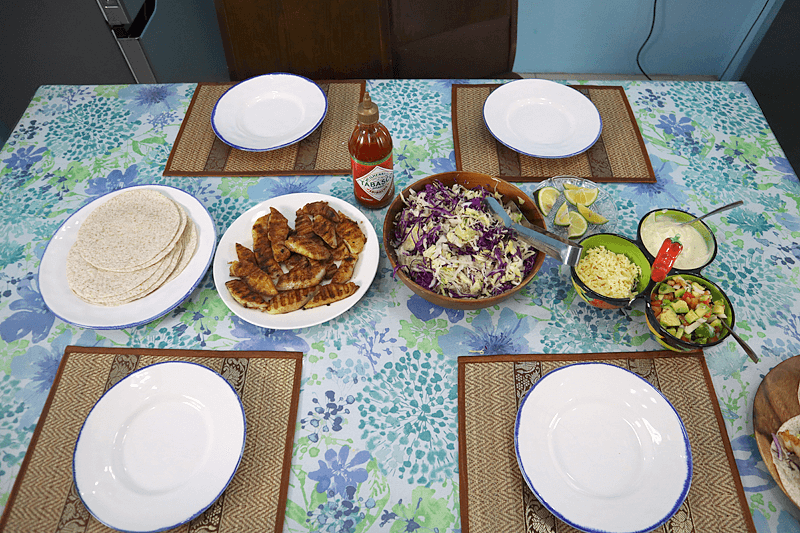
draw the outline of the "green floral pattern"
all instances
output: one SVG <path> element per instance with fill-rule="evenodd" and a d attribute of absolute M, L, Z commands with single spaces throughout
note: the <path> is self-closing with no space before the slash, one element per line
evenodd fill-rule
<path fill-rule="evenodd" d="M 659 350 L 646 327 L 641 301 L 625 312 L 595 309 L 576 297 L 567 269 L 549 258 L 528 287 L 502 306 L 476 311 L 453 311 L 435 306 L 412 294 L 395 276 L 383 251 L 374 283 L 356 307 L 325 324 L 295 331 L 265 330 L 244 322 L 230 312 L 216 293 L 210 271 L 186 301 L 153 323 L 126 330 L 92 332 L 62 322 L 47 309 L 38 290 L 38 266 L 50 238 L 73 211 L 113 189 L 154 182 L 180 188 L 199 198 L 213 216 L 220 236 L 243 211 L 268 198 L 299 191 L 329 194 L 356 205 L 349 176 L 292 176 L 268 178 L 164 178 L 162 171 L 196 86 L 192 84 L 114 86 L 42 86 L 0 153 L 0 292 L 0 505 L 5 505 L 66 344 L 250 350 L 299 350 L 305 353 L 285 528 L 293 532 L 427 531 L 459 532 L 456 357 L 473 354 Z M 760 532 L 800 531 L 791 506 L 768 474 L 754 443 L 751 399 L 764 374 L 778 363 L 800 353 L 800 185 L 747 86 L 739 82 L 590 82 L 623 86 L 641 129 L 658 181 L 654 184 L 602 184 L 616 202 L 619 233 L 634 239 L 639 219 L 653 208 L 676 207 L 698 214 L 741 198 L 745 205 L 708 220 L 719 242 L 717 259 L 702 272 L 728 292 L 736 309 L 737 329 L 763 359 L 755 366 L 732 339 L 705 353 L 755 524 Z M 383 80 L 368 82 L 368 89 L 394 139 L 395 178 L 397 191 L 423 176 L 455 169 L 450 104 L 453 80 Z M 363 210 L 381 237 L 385 210 Z M 525 183 L 519 186 L 530 194 L 537 184 Z"/>

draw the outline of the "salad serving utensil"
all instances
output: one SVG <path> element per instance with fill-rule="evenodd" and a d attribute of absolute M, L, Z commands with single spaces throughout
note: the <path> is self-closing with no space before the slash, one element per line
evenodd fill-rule
<path fill-rule="evenodd" d="M 504 225 L 515 231 L 520 238 L 525 240 L 537 249 L 569 266 L 575 266 L 579 262 L 583 248 L 580 244 L 574 243 L 547 231 L 532 225 L 516 224 L 510 217 L 498 200 L 490 195 L 485 198 L 492 214 L 501 220 Z"/>
<path fill-rule="evenodd" d="M 725 320 L 720 320 L 720 322 L 724 328 L 728 331 L 743 349 L 747 354 L 753 362 L 758 363 L 759 361 L 758 357 L 749 345 L 727 324 Z"/>
<path fill-rule="evenodd" d="M 740 200 L 735 202 L 722 206 L 709 212 L 705 214 L 694 218 L 686 222 L 679 224 L 678 227 L 686 226 L 710 216 L 739 206 L 743 204 L 743 200 Z"/>

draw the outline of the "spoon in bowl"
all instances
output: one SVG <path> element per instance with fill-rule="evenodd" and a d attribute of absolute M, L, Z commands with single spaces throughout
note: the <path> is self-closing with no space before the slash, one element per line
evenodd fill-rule
<path fill-rule="evenodd" d="M 694 218 L 686 222 L 679 224 L 678 227 L 689 225 L 697 221 L 699 221 L 707 217 L 733 208 L 742 205 L 744 201 L 740 200 L 735 202 L 722 206 L 709 212 L 705 214 Z"/>
<path fill-rule="evenodd" d="M 725 320 L 721 320 L 720 322 L 723 326 L 734 338 L 744 350 L 753 362 L 758 363 L 759 359 L 755 353 L 743 339 L 736 333 L 733 330 L 726 322 Z"/>

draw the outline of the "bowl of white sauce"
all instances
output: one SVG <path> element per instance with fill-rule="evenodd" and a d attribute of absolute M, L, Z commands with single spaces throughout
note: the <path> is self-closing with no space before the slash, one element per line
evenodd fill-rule
<path fill-rule="evenodd" d="M 657 209 L 650 212 L 643 217 L 638 225 L 637 239 L 651 264 L 665 239 L 678 236 L 679 240 L 683 247 L 673 266 L 673 272 L 698 272 L 713 261 L 717 253 L 717 242 L 713 232 L 703 221 L 697 221 L 687 226 L 679 226 L 684 222 L 694 219 L 695 215 L 676 209 Z"/>

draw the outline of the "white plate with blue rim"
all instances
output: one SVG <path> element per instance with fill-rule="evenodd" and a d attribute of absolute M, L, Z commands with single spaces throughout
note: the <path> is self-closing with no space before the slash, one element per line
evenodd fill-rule
<path fill-rule="evenodd" d="M 247 151 L 266 151 L 278 149 L 296 143 L 312 133 L 322 122 L 327 112 L 327 97 L 319 86 L 305 77 L 283 73 L 273 73 L 255 77 L 241 82 L 227 90 L 215 104 L 211 118 L 212 128 L 219 139 L 234 148 Z"/>
<path fill-rule="evenodd" d="M 515 429 L 515 450 L 523 477 L 540 502 L 559 519 L 584 532 L 628 533 L 649 531 L 664 524 L 680 507 L 689 490 L 693 471 L 691 449 L 685 428 L 677 412 L 669 401 L 647 381 L 626 369 L 604 363 L 577 363 L 553 370 L 537 381 L 524 397 L 517 414 Z"/>
<path fill-rule="evenodd" d="M 194 196 L 180 189 L 169 186 L 150 184 L 119 189 L 93 200 L 72 214 L 59 228 L 49 242 L 41 260 L 38 278 L 41 295 L 47 307 L 57 316 L 64 321 L 84 328 L 102 330 L 131 328 L 151 322 L 169 312 L 185 300 L 199 284 L 208 270 L 215 252 L 217 236 L 215 223 L 205 206 Z M 104 306 L 91 304 L 81 299 L 70 289 L 65 266 L 69 252 L 76 240 L 81 225 L 95 209 L 115 196 L 139 188 L 145 188 L 159 191 L 181 206 L 195 224 L 198 235 L 198 243 L 191 261 L 178 276 L 143 298 L 119 306 Z"/>
<path fill-rule="evenodd" d="M 127 532 L 155 532 L 175 527 L 196 517 L 214 503 L 229 484 L 240 463 L 244 448 L 246 429 L 244 409 L 239 396 L 223 377 L 209 368 L 190 362 L 165 362 L 143 367 L 119 381 L 107 391 L 93 407 L 80 430 L 73 457 L 73 475 L 78 494 L 88 510 L 98 521 L 110 527 Z"/>
<path fill-rule="evenodd" d="M 602 130 L 602 120 L 596 106 L 580 92 L 566 85 L 543 79 L 523 79 L 506 83 L 493 91 L 486 99 L 483 110 L 484 121 L 490 133 L 502 144 L 522 154 L 540 158 L 562 158 L 574 156 L 588 150 L 598 139 Z"/>
<path fill-rule="evenodd" d="M 351 309 L 368 291 L 376 275 L 380 257 L 379 241 L 373 225 L 358 208 L 343 200 L 327 195 L 316 193 L 294 193 L 268 199 L 252 207 L 243 213 L 230 225 L 221 238 L 212 266 L 215 285 L 222 300 L 235 315 L 249 323 L 263 328 L 287 330 L 314 326 L 331 320 Z M 363 250 L 359 255 L 351 280 L 359 287 L 355 294 L 331 304 L 310 309 L 301 309 L 289 313 L 273 315 L 259 310 L 246 308 L 234 300 L 225 284 L 233 278 L 230 274 L 230 263 L 237 259 L 236 246 L 237 242 L 250 249 L 253 245 L 252 228 L 255 222 L 274 208 L 279 211 L 288 219 L 290 227 L 294 227 L 296 211 L 310 202 L 325 201 L 329 206 L 342 213 L 357 223 L 366 237 L 366 242 Z"/>

